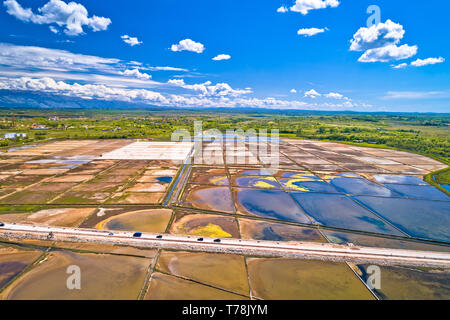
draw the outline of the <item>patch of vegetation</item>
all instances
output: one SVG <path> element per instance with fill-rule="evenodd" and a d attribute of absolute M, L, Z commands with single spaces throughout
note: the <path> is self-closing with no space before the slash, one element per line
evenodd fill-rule
<path fill-rule="evenodd" d="M 442 187 L 441 185 L 450 185 L 450 168 L 444 168 L 446 169 L 439 170 L 435 172 L 433 172 L 429 174 L 424 177 L 424 180 L 431 185 L 432 185 L 440 190 L 446 194 L 450 196 L 450 191 Z"/>
<path fill-rule="evenodd" d="M 1 206 L 0 207 L 0 214 L 20 213 L 33 212 L 43 209 L 43 207 L 42 206 L 28 205 L 3 205 Z"/>
<path fill-rule="evenodd" d="M 434 180 L 439 184 L 444 185 L 450 185 L 450 168 L 446 168 L 448 169 L 441 170 L 433 175 L 434 176 Z"/>
<path fill-rule="evenodd" d="M 271 130 L 279 130 L 281 137 L 332 141 L 362 146 L 392 148 L 425 155 L 450 164 L 450 114 L 442 114 L 347 113 L 329 112 L 286 111 L 219 109 L 160 109 L 66 109 L 60 110 L 26 109 L 0 109 L 0 136 L 8 132 L 19 132 L 26 133 L 27 137 L 10 140 L 0 140 L 0 146 L 12 146 L 55 139 L 131 139 L 170 140 L 173 131 L 177 129 L 188 129 L 193 136 L 194 121 L 202 121 L 202 130 L 217 129 L 224 133 L 228 130 L 256 130 L 265 129 L 270 134 Z"/>

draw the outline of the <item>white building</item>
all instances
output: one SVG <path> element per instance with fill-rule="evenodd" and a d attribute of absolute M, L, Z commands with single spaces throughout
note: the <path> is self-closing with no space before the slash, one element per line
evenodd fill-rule
<path fill-rule="evenodd" d="M 4 139 L 15 139 L 21 137 L 25 138 L 28 135 L 25 133 L 5 133 L 4 135 Z"/>

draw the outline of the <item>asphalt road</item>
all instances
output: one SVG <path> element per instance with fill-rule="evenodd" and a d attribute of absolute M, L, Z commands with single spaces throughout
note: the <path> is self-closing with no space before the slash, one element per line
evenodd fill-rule
<path fill-rule="evenodd" d="M 137 238 L 133 232 L 119 231 L 108 231 L 92 229 L 84 229 L 40 226 L 17 224 L 5 224 L 0 230 L 0 238 L 7 239 L 34 239 L 60 241 L 85 242 L 100 243 L 169 249 L 216 252 L 278 257 L 307 258 L 361 262 L 371 262 L 383 264 L 398 264 L 428 266 L 450 268 L 450 253 L 442 252 L 409 250 L 351 246 L 347 245 L 338 245 L 326 243 L 300 242 L 280 242 L 249 240 L 229 238 L 218 239 L 203 237 L 201 242 L 198 237 L 181 235 L 143 233 Z"/>

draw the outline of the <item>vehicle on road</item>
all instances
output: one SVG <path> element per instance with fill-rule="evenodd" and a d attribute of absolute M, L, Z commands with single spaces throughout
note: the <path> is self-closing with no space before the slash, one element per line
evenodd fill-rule
<path fill-rule="evenodd" d="M 161 239 L 164 237 L 161 235 L 157 235 L 156 237 L 157 239 Z"/>
<path fill-rule="evenodd" d="M 140 238 L 142 235 L 142 233 L 140 232 L 135 232 L 133 235 L 133 237 Z"/>
<path fill-rule="evenodd" d="M 0 227 L 3 227 L 4 225 L 4 223 L 0 222 Z"/>
<path fill-rule="evenodd" d="M 204 240 L 203 238 L 198 238 L 197 241 L 201 241 L 200 242 Z"/>
<path fill-rule="evenodd" d="M 215 239 L 214 242 L 219 243 L 221 242 L 221 239 Z"/>

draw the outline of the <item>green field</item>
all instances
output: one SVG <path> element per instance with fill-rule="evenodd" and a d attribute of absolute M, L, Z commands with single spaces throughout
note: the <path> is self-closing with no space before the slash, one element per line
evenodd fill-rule
<path fill-rule="evenodd" d="M 245 131 L 249 129 L 278 129 L 281 137 L 334 141 L 372 147 L 393 148 L 426 155 L 446 163 L 450 163 L 450 114 L 440 114 L 340 113 L 277 111 L 268 111 L 212 109 L 164 109 L 134 110 L 116 109 L 112 110 L 94 109 L 75 109 L 53 110 L 32 109 L 28 110 L 18 109 L 0 109 L 0 135 L 9 132 L 24 132 L 28 137 L 17 140 L 0 140 L 3 147 L 52 139 L 98 139 L 151 138 L 155 140 L 165 140 L 170 139 L 172 132 L 177 129 L 189 129 L 192 133 L 194 121 L 201 120 L 204 130 L 214 128 L 223 131 L 241 129 Z M 444 176 L 439 179 L 449 179 Z M 39 129 L 39 125 L 46 129 Z"/>

